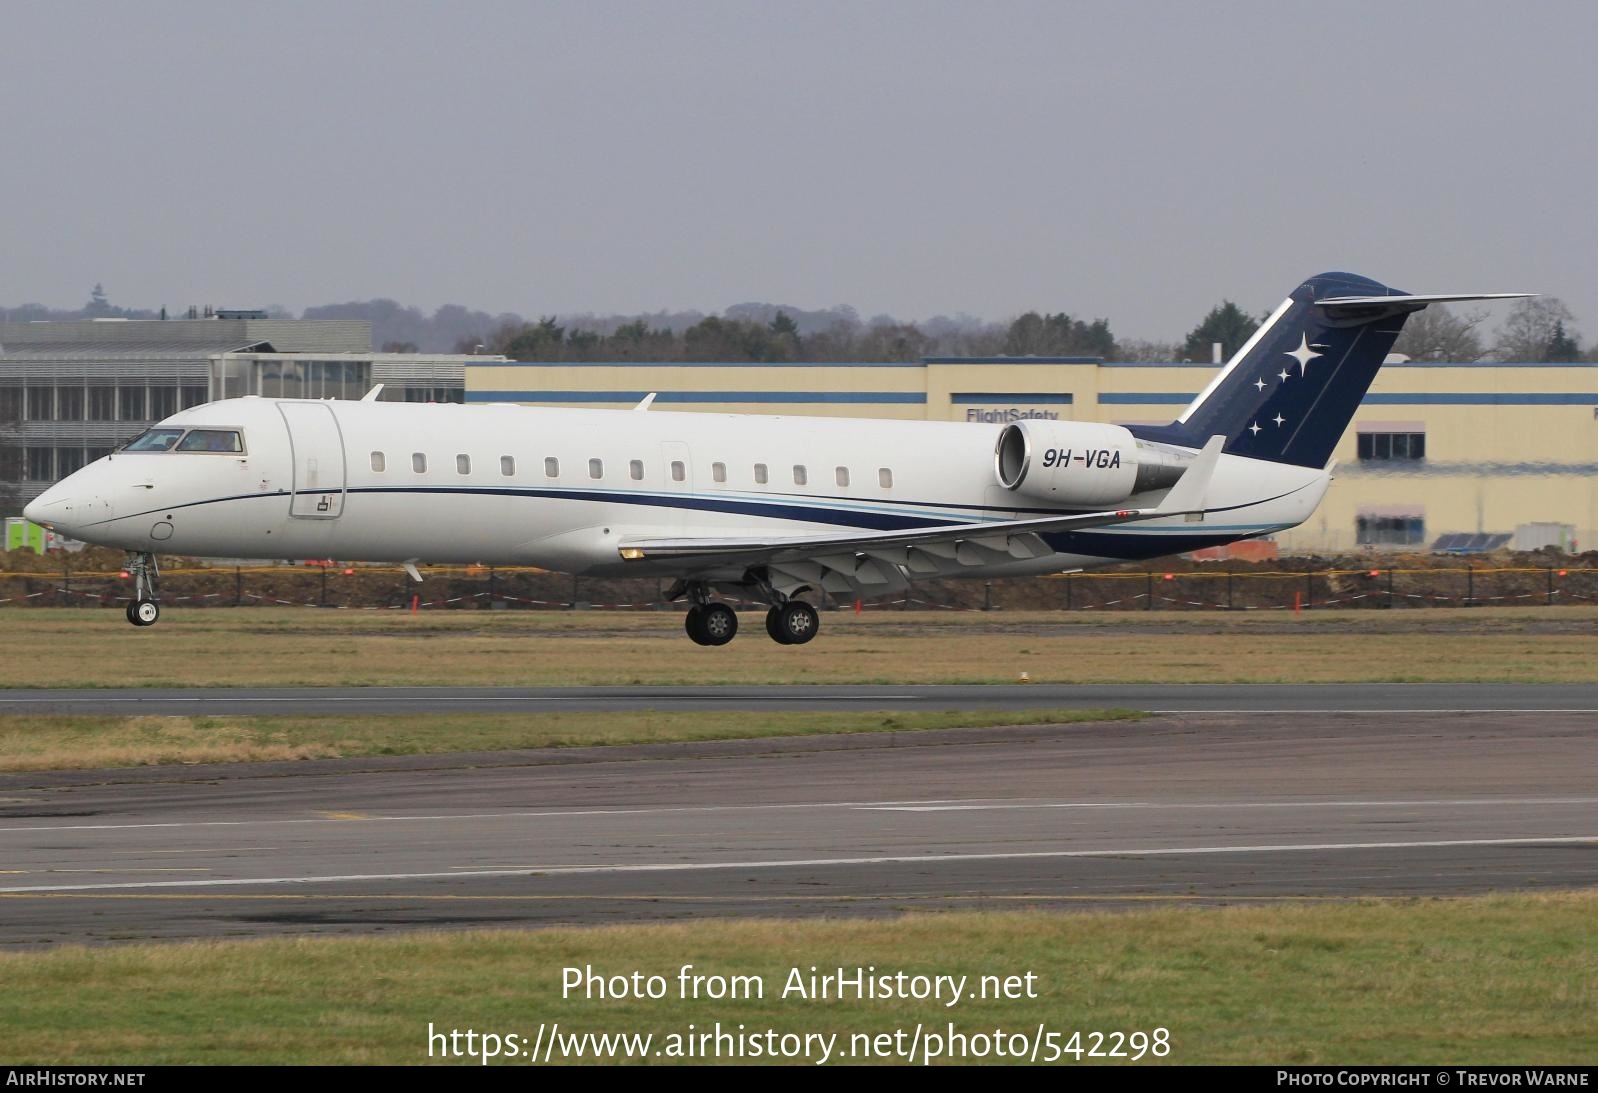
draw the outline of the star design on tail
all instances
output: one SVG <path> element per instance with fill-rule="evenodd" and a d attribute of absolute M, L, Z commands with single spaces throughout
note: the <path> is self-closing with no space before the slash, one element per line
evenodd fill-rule
<path fill-rule="evenodd" d="M 1311 347 L 1307 341 L 1307 334 L 1301 334 L 1301 343 L 1300 347 L 1286 354 L 1298 361 L 1301 372 L 1301 377 L 1307 376 L 1307 366 L 1310 361 L 1322 355 L 1322 353 Z"/>

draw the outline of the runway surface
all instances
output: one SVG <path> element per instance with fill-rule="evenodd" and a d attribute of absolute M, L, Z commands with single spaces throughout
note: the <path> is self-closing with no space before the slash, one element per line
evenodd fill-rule
<path fill-rule="evenodd" d="M 657 710 L 841 710 L 852 709 L 946 710 L 1122 707 L 1169 713 L 1213 712 L 1258 713 L 1365 711 L 1377 712 L 1540 711 L 1598 713 L 1598 684 L 1540 685 L 1490 684 L 1370 684 L 1272 685 L 1248 684 L 1104 685 L 1041 684 L 1015 685 L 870 686 L 862 685 L 650 687 L 455 687 L 14 689 L 0 691 L 0 715 L 27 713 L 159 715 L 482 713 Z"/>
<path fill-rule="evenodd" d="M 1598 886 L 1598 734 L 1591 714 L 1183 714 L 1125 723 L 297 763 L 0 775 L 0 947 L 36 947 L 64 942 L 680 919 L 709 915 L 893 914 L 904 910 L 982 907 L 1123 907 L 1149 903 L 1440 894 Z"/>

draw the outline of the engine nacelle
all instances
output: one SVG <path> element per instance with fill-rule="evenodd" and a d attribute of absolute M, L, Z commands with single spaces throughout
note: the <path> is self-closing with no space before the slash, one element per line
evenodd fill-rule
<path fill-rule="evenodd" d="M 1103 506 L 1117 503 L 1136 493 L 1173 486 L 1192 457 L 1138 442 L 1125 427 L 1097 423 L 1025 421 L 1010 423 L 999 435 L 995 455 L 995 473 L 1000 486 L 1037 500 L 1066 505 Z"/>

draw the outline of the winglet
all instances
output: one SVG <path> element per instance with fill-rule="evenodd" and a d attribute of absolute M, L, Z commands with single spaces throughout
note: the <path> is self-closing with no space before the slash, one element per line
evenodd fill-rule
<path fill-rule="evenodd" d="M 374 386 L 364 395 L 360 401 L 365 402 L 372 402 L 377 400 L 385 385 L 380 382 Z"/>
<path fill-rule="evenodd" d="M 656 398 L 657 392 L 650 392 L 632 409 L 636 412 L 642 412 L 648 410 Z"/>
<path fill-rule="evenodd" d="M 404 570 L 411 580 L 417 583 L 422 583 L 422 577 L 417 569 L 416 564 L 417 559 L 410 559 L 401 563 Z"/>
<path fill-rule="evenodd" d="M 1227 437 L 1221 435 L 1214 435 L 1205 443 L 1198 456 L 1169 491 L 1157 510 L 1160 515 L 1187 515 L 1192 523 L 1203 520 L 1205 499 Z"/>

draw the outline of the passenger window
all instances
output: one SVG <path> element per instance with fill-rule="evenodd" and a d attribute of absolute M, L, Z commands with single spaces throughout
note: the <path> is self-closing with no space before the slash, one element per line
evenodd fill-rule
<path fill-rule="evenodd" d="M 807 485 L 807 472 L 804 465 L 793 465 L 793 480 L 795 485 L 802 486 Z"/>
<path fill-rule="evenodd" d="M 515 472 L 515 461 L 513 457 L 509 456 L 502 456 L 500 459 L 500 469 L 503 476 L 510 477 L 514 476 Z"/>
<path fill-rule="evenodd" d="M 641 481 L 644 476 L 644 469 L 642 460 L 630 460 L 629 467 L 629 471 L 630 477 L 634 480 Z"/>
<path fill-rule="evenodd" d="M 840 466 L 835 469 L 835 478 L 837 486 L 842 487 L 848 487 L 850 483 L 850 475 L 847 467 Z"/>
<path fill-rule="evenodd" d="M 386 462 L 384 453 L 380 451 L 373 451 L 371 454 L 371 469 L 375 472 L 381 473 L 385 470 Z"/>
<path fill-rule="evenodd" d="M 763 463 L 758 463 L 754 465 L 754 479 L 755 483 L 765 485 L 768 481 L 768 474 L 767 465 Z"/>
<path fill-rule="evenodd" d="M 244 451 L 239 432 L 231 430 L 194 429 L 188 432 L 178 444 L 177 450 L 185 452 L 209 452 L 236 453 Z"/>
<path fill-rule="evenodd" d="M 726 467 L 724 463 L 720 462 L 716 462 L 712 464 L 712 476 L 715 483 L 725 483 L 726 479 Z"/>
<path fill-rule="evenodd" d="M 412 460 L 413 471 L 418 474 L 427 472 L 427 461 L 424 453 L 413 453 Z"/>
<path fill-rule="evenodd" d="M 557 478 L 559 475 L 559 460 L 555 457 L 546 457 L 544 464 L 545 475 L 549 478 Z"/>
<path fill-rule="evenodd" d="M 470 457 L 465 454 L 458 454 L 456 458 L 456 467 L 459 474 L 466 475 L 470 473 Z"/>
<path fill-rule="evenodd" d="M 880 487 L 884 489 L 891 489 L 893 486 L 893 471 L 889 468 L 879 468 L 878 477 Z"/>
<path fill-rule="evenodd" d="M 676 482 L 681 482 L 685 481 L 685 464 L 681 461 L 672 461 L 671 466 L 671 479 Z"/>
<path fill-rule="evenodd" d="M 591 458 L 588 465 L 589 469 L 589 474 L 592 479 L 601 479 L 603 475 L 603 464 L 601 459 L 597 458 Z"/>

